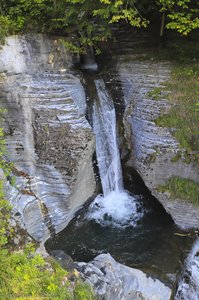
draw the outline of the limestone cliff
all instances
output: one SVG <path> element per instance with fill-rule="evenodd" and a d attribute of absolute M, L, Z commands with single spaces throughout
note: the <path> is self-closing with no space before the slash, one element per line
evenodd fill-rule
<path fill-rule="evenodd" d="M 167 192 L 163 193 L 158 191 L 158 187 L 165 184 L 171 176 L 177 176 L 199 182 L 199 175 L 197 166 L 192 163 L 187 164 L 182 158 L 177 161 L 172 160 L 180 150 L 180 145 L 173 137 L 170 131 L 166 128 L 160 127 L 155 124 L 155 119 L 159 117 L 162 113 L 168 113 L 171 106 L 170 102 L 164 96 L 164 91 L 161 99 L 156 100 L 150 92 L 155 88 L 160 88 L 164 87 L 164 82 L 167 81 L 170 75 L 170 66 L 168 63 L 146 62 L 142 62 L 134 60 L 120 59 L 118 66 L 118 70 L 122 84 L 126 108 L 124 118 L 126 138 L 130 144 L 132 151 L 132 156 L 130 162 L 140 174 L 146 185 L 155 197 L 159 200 L 178 226 L 184 229 L 199 228 L 199 208 L 188 202 L 183 199 L 172 199 L 171 195 Z"/>
<path fill-rule="evenodd" d="M 94 149 L 94 137 L 90 126 L 85 117 L 86 101 L 84 91 L 78 74 L 71 71 L 72 63 L 72 58 L 59 44 L 56 39 L 45 37 L 41 35 L 29 35 L 21 37 L 15 36 L 7 39 L 5 44 L 0 51 L 0 70 L 1 74 L 0 91 L 1 106 L 8 110 L 4 115 L 4 124 L 7 148 L 7 159 L 13 162 L 13 173 L 16 182 L 12 186 L 8 180 L 6 184 L 7 197 L 12 204 L 15 215 L 19 217 L 21 223 L 36 240 L 45 240 L 50 235 L 63 229 L 83 203 L 93 194 L 95 187 L 94 175 L 92 165 L 92 157 Z"/>

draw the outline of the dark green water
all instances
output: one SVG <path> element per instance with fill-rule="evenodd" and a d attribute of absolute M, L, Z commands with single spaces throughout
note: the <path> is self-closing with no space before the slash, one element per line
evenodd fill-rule
<path fill-rule="evenodd" d="M 123 161 L 124 188 L 134 195 L 137 195 L 144 208 L 145 213 L 143 218 L 136 227 L 128 227 L 121 229 L 108 226 L 104 227 L 92 220 L 86 218 L 88 207 L 85 206 L 63 231 L 53 238 L 49 239 L 46 243 L 46 247 L 49 252 L 56 249 L 60 249 L 71 255 L 74 260 L 87 262 L 94 258 L 97 254 L 109 252 L 117 261 L 127 265 L 141 269 L 150 275 L 160 279 L 171 286 L 174 286 L 176 279 L 181 271 L 184 261 L 190 250 L 195 239 L 195 236 L 184 233 L 177 229 L 170 217 L 163 208 L 151 195 L 140 178 L 133 169 L 125 166 L 125 161 Z M 112 59 L 106 54 L 98 59 L 99 68 L 98 73 L 84 74 L 87 83 L 85 86 L 90 104 L 88 108 L 88 119 L 91 119 L 92 111 L 92 102 L 95 98 L 96 91 L 93 84 L 93 80 L 97 78 L 103 78 L 112 96 L 116 110 L 120 140 L 120 149 L 124 152 L 122 156 L 125 157 L 125 149 L 123 149 L 123 132 L 122 119 L 124 108 L 122 86 L 116 70 L 117 61 L 121 55 L 130 61 L 133 49 L 135 50 L 138 46 L 144 44 L 147 53 L 147 46 L 150 41 L 144 38 L 141 39 L 136 36 L 136 44 L 133 36 L 129 38 L 126 34 L 121 34 L 121 41 L 117 42 L 117 47 L 113 46 L 113 50 L 107 49 L 111 54 Z"/>
<path fill-rule="evenodd" d="M 70 223 L 65 229 L 54 238 L 50 239 L 46 242 L 46 247 L 49 252 L 56 249 L 61 249 L 71 256 L 74 260 L 87 262 L 94 258 L 97 254 L 109 252 L 117 261 L 127 265 L 141 269 L 151 275 L 159 278 L 171 286 L 175 283 L 176 276 L 181 269 L 183 262 L 191 248 L 194 240 L 194 236 L 188 236 L 176 229 L 171 219 L 166 213 L 162 207 L 150 194 L 145 187 L 140 179 L 131 168 L 124 169 L 124 182 L 127 189 L 135 195 L 139 195 L 139 198 L 145 208 L 145 216 L 136 227 L 129 227 L 121 229 L 110 227 L 104 227 L 92 220 L 88 221 L 86 217 L 87 211 L 87 207 L 83 208 L 79 214 Z"/>

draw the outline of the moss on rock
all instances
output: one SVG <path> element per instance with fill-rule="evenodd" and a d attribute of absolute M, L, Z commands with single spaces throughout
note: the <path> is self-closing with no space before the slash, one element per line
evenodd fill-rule
<path fill-rule="evenodd" d="M 158 191 L 162 192 L 166 192 L 167 191 L 171 194 L 171 198 L 176 199 L 182 199 L 192 203 L 198 206 L 199 206 L 199 184 L 189 179 L 173 176 L 167 181 L 166 185 L 158 187 Z"/>

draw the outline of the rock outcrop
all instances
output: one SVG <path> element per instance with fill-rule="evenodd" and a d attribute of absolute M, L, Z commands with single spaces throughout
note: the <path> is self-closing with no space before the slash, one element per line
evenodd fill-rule
<path fill-rule="evenodd" d="M 84 91 L 78 74 L 74 74 L 71 70 L 72 62 L 71 58 L 55 39 L 51 39 L 39 35 L 8 38 L 0 53 L 0 79 L 1 90 L 0 95 L 1 107 L 8 109 L 4 116 L 4 124 L 8 154 L 6 158 L 13 163 L 12 171 L 16 181 L 12 186 L 8 180 L 6 184 L 7 197 L 12 204 L 15 215 L 19 217 L 21 223 L 27 230 L 29 234 L 39 241 L 47 239 L 51 234 L 56 233 L 64 228 L 84 202 L 93 194 L 95 187 L 94 175 L 92 165 L 92 157 L 95 143 L 92 130 L 85 117 L 86 101 Z"/>
<path fill-rule="evenodd" d="M 124 59 L 120 58 L 118 65 L 118 70 L 122 84 L 126 109 L 124 116 L 125 130 L 126 138 L 129 143 L 132 150 L 132 155 L 130 163 L 139 173 L 146 185 L 155 197 L 159 200 L 178 226 L 183 229 L 199 228 L 199 209 L 192 204 L 182 199 L 172 199 L 171 195 L 167 192 L 163 193 L 158 191 L 158 187 L 166 184 L 169 179 L 173 176 L 189 179 L 199 183 L 199 175 L 197 166 L 191 163 L 187 164 L 182 158 L 175 162 L 172 160 L 181 149 L 179 143 L 175 140 L 170 131 L 166 128 L 160 127 L 155 124 L 155 119 L 159 117 L 162 113 L 168 113 L 171 105 L 166 98 L 166 91 L 162 90 L 161 95 L 161 99 L 155 99 L 152 91 L 156 88 L 160 89 L 164 87 L 164 82 L 167 81 L 170 75 L 170 66 L 168 63 L 146 62 Z"/>
<path fill-rule="evenodd" d="M 118 263 L 108 254 L 100 254 L 92 261 L 88 263 L 77 263 L 76 267 L 80 272 L 85 280 L 93 286 L 96 294 L 100 299 L 107 300 L 150 300 L 154 299 L 163 300 L 169 300 L 171 295 L 171 290 L 158 280 L 147 276 L 145 273 L 139 270 L 128 267 Z"/>

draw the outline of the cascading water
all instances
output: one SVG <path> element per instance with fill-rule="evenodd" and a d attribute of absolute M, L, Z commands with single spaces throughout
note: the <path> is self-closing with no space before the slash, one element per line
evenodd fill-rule
<path fill-rule="evenodd" d="M 93 127 L 96 138 L 96 151 L 103 191 L 105 197 L 113 191 L 117 192 L 117 193 L 123 190 L 122 168 L 121 169 L 120 155 L 117 143 L 116 124 L 116 116 L 113 102 L 107 91 L 103 80 L 96 80 L 95 83 L 97 89 L 97 93 L 99 97 L 99 103 L 95 103 L 93 109 Z"/>
<path fill-rule="evenodd" d="M 62 249 L 75 260 L 88 262 L 101 253 L 109 253 L 119 262 L 135 268 L 138 268 L 160 279 L 171 287 L 175 285 L 177 270 L 181 269 L 185 256 L 193 243 L 193 236 L 176 234 L 177 230 L 170 217 L 165 212 L 161 205 L 155 200 L 133 168 L 125 164 L 123 169 L 124 179 L 124 187 L 134 194 L 139 194 L 139 202 L 136 196 L 132 196 L 124 190 L 119 153 L 117 143 L 116 124 L 114 106 L 115 105 L 117 113 L 121 118 L 116 121 L 122 127 L 122 122 L 124 103 L 120 100 L 124 92 L 124 87 L 129 87 L 129 76 L 134 75 L 135 82 L 130 80 L 131 87 L 138 83 L 138 88 L 142 90 L 142 86 L 146 82 L 151 86 L 151 76 L 143 74 L 137 78 L 135 72 L 144 65 L 133 62 L 128 48 L 127 56 L 120 55 L 118 61 L 126 61 L 121 82 L 116 69 L 117 61 L 111 61 L 109 56 L 103 56 L 100 71 L 107 85 L 101 80 L 95 81 L 96 89 L 93 80 L 100 73 L 85 72 L 86 93 L 89 99 L 97 99 L 93 109 L 88 105 L 87 112 L 90 118 L 92 112 L 94 129 L 97 144 L 96 149 L 103 190 L 103 196 L 99 195 L 94 201 L 89 208 L 85 205 L 79 213 L 64 230 L 46 242 L 45 246 L 49 251 Z M 114 104 L 107 90 L 108 86 L 114 96 Z M 182 298 L 179 297 L 175 300 L 198 300 L 186 297 Z M 92 65 L 86 62 L 86 66 L 93 69 Z M 128 90 L 136 95 L 136 90 Z M 141 204 L 144 208 L 144 217 Z"/>
<path fill-rule="evenodd" d="M 112 225 L 118 227 L 135 226 L 137 222 L 143 214 L 142 210 L 136 198 L 131 196 L 128 192 L 124 190 L 123 185 L 122 170 L 119 151 L 117 141 L 116 118 L 115 110 L 113 102 L 107 91 L 103 80 L 95 80 L 96 89 L 98 94 L 99 102 L 95 102 L 93 108 L 93 127 L 96 138 L 96 150 L 100 176 L 101 178 L 103 192 L 103 196 L 99 194 L 90 207 L 89 212 L 87 217 L 90 219 L 94 219 L 102 225 Z"/>
<path fill-rule="evenodd" d="M 194 244 L 194 245 L 186 261 L 185 266 L 185 270 L 183 275 L 179 283 L 177 291 L 175 298 L 175 300 L 199 300 L 199 237 Z"/>

